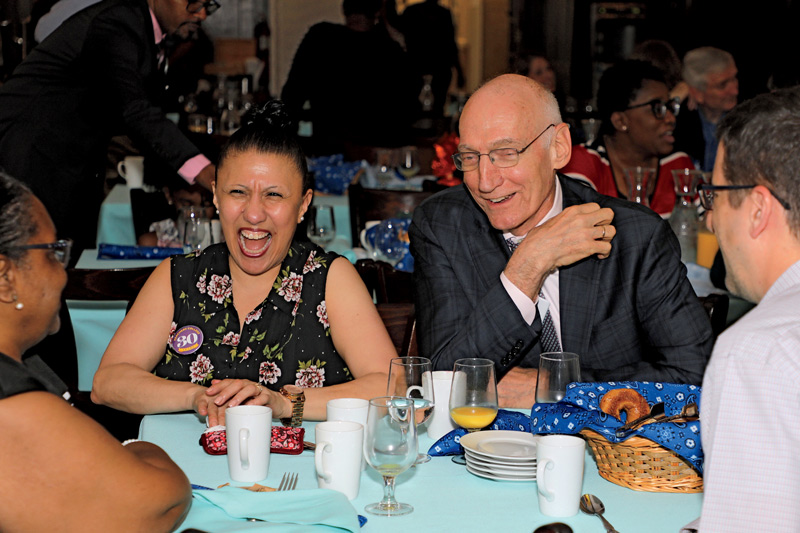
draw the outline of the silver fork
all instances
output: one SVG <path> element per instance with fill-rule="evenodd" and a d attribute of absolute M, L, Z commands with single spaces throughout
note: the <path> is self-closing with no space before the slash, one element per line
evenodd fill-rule
<path fill-rule="evenodd" d="M 276 491 L 290 491 L 295 489 L 297 484 L 298 478 L 298 473 L 285 473 Z"/>

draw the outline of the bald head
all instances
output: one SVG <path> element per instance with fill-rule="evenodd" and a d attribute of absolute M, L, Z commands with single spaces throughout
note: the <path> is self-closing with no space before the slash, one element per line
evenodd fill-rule
<path fill-rule="evenodd" d="M 504 74 L 485 83 L 468 99 L 461 117 L 470 113 L 470 108 L 496 107 L 502 104 L 516 108 L 518 113 L 531 114 L 524 119 L 529 120 L 539 118 L 538 122 L 558 124 L 562 121 L 555 96 L 541 84 L 525 76 L 514 74 Z"/>

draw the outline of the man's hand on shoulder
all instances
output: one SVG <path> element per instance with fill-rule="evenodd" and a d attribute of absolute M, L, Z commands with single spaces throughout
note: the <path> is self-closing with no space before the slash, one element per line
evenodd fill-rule
<path fill-rule="evenodd" d="M 538 371 L 533 368 L 525 368 L 515 367 L 503 376 L 497 384 L 499 407 L 504 408 L 531 408 L 535 402 L 535 393 Z"/>
<path fill-rule="evenodd" d="M 596 253 L 600 259 L 607 258 L 611 250 L 610 242 L 616 234 L 615 227 L 611 223 L 615 213 L 609 208 L 601 208 L 596 202 L 568 207 L 551 219 L 530 231 L 526 237 L 512 255 L 505 269 L 505 275 L 511 282 L 535 301 L 546 276 L 559 267 L 569 265 Z"/>

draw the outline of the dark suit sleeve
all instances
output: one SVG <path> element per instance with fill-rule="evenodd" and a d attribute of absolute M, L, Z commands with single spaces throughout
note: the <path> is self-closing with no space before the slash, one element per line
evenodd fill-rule
<path fill-rule="evenodd" d="M 644 346 L 641 360 L 635 364 L 615 369 L 614 376 L 582 376 L 582 380 L 603 379 L 621 379 L 639 381 L 659 381 L 700 385 L 713 345 L 713 335 L 710 322 L 686 276 L 686 267 L 680 262 L 680 249 L 677 239 L 667 223 L 659 219 L 645 249 L 641 262 L 636 266 L 636 296 L 635 305 Z"/>
<path fill-rule="evenodd" d="M 488 277 L 481 277 L 476 266 L 481 261 L 481 257 L 473 257 L 453 223 L 455 218 L 439 208 L 442 204 L 416 208 L 410 231 L 411 246 L 415 262 L 415 280 L 418 338 L 421 355 L 430 358 L 437 369 L 451 370 L 456 359 L 472 357 L 488 358 L 495 361 L 499 378 L 516 365 L 537 341 L 542 326 L 538 315 L 531 327 L 525 322 L 498 278 L 502 268 Z M 486 250 L 487 255 L 500 256 L 501 263 L 506 260 L 495 250 Z M 430 219 L 436 218 L 435 226 Z"/>
<path fill-rule="evenodd" d="M 96 17 L 92 24 L 85 44 L 88 64 L 101 69 L 108 101 L 121 112 L 122 126 L 136 144 L 151 151 L 176 171 L 189 159 L 199 154 L 199 150 L 181 133 L 177 126 L 166 118 L 163 111 L 151 101 L 146 88 L 149 81 L 144 76 L 156 75 L 152 71 L 156 64 L 154 46 L 146 40 L 150 34 L 142 24 L 150 24 L 150 18 L 144 21 L 139 17 L 131 15 L 129 11 L 108 10 Z"/>

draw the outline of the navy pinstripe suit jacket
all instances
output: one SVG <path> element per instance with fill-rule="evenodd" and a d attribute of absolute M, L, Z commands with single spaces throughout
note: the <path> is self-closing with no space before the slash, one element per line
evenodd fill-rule
<path fill-rule="evenodd" d="M 650 209 L 626 201 L 602 195 L 572 179 L 559 174 L 563 192 L 563 207 L 591 202 L 613 209 L 616 231 L 610 256 L 602 261 L 593 256 L 559 270 L 562 349 L 580 354 L 583 381 L 640 380 L 700 384 L 714 342 L 710 322 L 686 277 L 686 267 L 681 263 L 679 244 L 668 224 Z M 500 282 L 500 276 L 510 256 L 501 232 L 493 228 L 464 185 L 436 194 L 416 208 L 410 230 L 411 248 L 415 262 L 416 300 L 420 353 L 432 359 L 437 369 L 451 369 L 456 358 L 482 357 L 494 360 L 500 377 L 513 366 L 537 367 L 540 348 L 541 317 L 528 326 Z"/>

